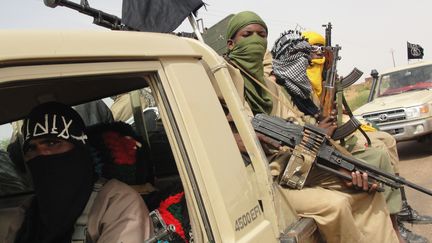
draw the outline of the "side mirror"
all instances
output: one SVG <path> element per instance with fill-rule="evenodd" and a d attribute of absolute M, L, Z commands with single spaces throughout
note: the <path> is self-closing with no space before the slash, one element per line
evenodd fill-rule
<path fill-rule="evenodd" d="M 372 69 L 370 75 L 372 76 L 372 80 L 371 89 L 368 98 L 368 100 L 366 101 L 371 102 L 373 100 L 376 92 L 376 88 L 378 80 L 378 76 L 379 74 L 377 70 L 376 69 Z"/>
<path fill-rule="evenodd" d="M 370 74 L 374 79 L 378 78 L 379 73 L 378 72 L 376 69 L 372 69 Z"/>
<path fill-rule="evenodd" d="M 57 7 L 60 0 L 44 0 L 44 4 L 48 7 L 54 8 Z"/>

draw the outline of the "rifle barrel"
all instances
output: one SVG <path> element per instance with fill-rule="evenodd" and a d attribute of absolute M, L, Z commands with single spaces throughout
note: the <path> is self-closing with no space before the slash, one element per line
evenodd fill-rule
<path fill-rule="evenodd" d="M 100 25 L 100 26 L 114 30 L 134 30 L 134 29 L 130 27 L 123 24 L 122 25 L 121 18 L 120 18 L 116 16 L 88 6 L 86 6 L 67 0 L 58 0 L 56 3 L 57 5 L 67 7 L 82 13 L 93 17 L 94 19 L 94 24 Z"/>
<path fill-rule="evenodd" d="M 337 153 L 349 162 L 359 167 L 360 170 L 363 169 L 379 175 L 385 178 L 400 184 L 401 185 L 405 185 L 412 188 L 416 190 L 432 196 L 432 190 L 425 188 L 407 180 L 405 178 L 387 173 L 378 169 L 377 168 L 372 166 L 353 158 L 350 158 L 339 153 L 340 152 L 335 151 L 335 153 Z"/>

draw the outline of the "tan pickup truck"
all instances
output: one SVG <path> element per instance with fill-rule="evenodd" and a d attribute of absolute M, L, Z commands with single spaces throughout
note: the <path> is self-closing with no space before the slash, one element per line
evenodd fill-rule
<path fill-rule="evenodd" d="M 376 124 L 380 130 L 387 132 L 393 135 L 397 141 L 412 140 L 422 140 L 430 137 L 432 131 L 432 61 L 412 64 L 401 67 L 393 68 L 382 73 L 377 80 L 372 86 L 370 98 L 371 102 L 364 105 L 354 111 L 354 115 L 360 120 L 368 121 Z"/>
<path fill-rule="evenodd" d="M 144 88 L 150 88 L 154 96 L 159 114 L 169 141 L 169 149 L 172 153 L 178 182 L 182 184 L 186 197 L 194 242 L 319 242 L 319 234 L 312 219 L 299 219 L 288 201 L 282 200 L 269 172 L 268 163 L 256 137 L 249 119 L 245 113 L 223 59 L 209 47 L 195 40 L 166 34 L 106 31 L 89 32 L 83 31 L 62 32 L 50 31 L 0 31 L 0 124 L 7 124 L 23 118 L 35 104 L 53 100 L 74 105 Z M 31 195 L 31 190 L 15 194 L 0 194 L 0 239 L 3 237 L 18 205 L 25 196 Z M 224 98 L 247 149 L 250 160 L 247 164 L 242 158 L 218 98 L 217 93 Z M 135 117 L 135 125 L 139 130 L 146 131 L 141 119 Z M 156 183 L 172 176 L 159 174 L 156 169 Z"/>

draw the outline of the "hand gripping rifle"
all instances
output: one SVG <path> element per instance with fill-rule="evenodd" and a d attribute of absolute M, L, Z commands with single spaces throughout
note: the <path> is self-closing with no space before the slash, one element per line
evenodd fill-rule
<path fill-rule="evenodd" d="M 252 120 L 252 124 L 256 132 L 261 133 L 277 141 L 282 145 L 285 145 L 293 149 L 293 153 L 278 180 L 280 185 L 295 189 L 302 189 L 305 183 L 310 171 L 314 166 L 334 174 L 346 180 L 352 180 L 351 176 L 345 174 L 339 171 L 339 169 L 344 169 L 350 172 L 358 171 L 362 173 L 367 173 L 369 178 L 378 182 L 379 186 L 378 191 L 384 191 L 382 184 L 387 185 L 393 188 L 400 188 L 404 185 L 408 186 L 416 190 L 432 196 L 432 191 L 404 179 L 404 178 L 384 172 L 353 157 L 344 154 L 337 150 L 330 139 L 326 136 L 324 129 L 309 125 L 302 126 L 291 123 L 277 117 L 273 117 L 265 114 L 257 114 Z M 370 180 L 369 185 L 373 184 Z"/>

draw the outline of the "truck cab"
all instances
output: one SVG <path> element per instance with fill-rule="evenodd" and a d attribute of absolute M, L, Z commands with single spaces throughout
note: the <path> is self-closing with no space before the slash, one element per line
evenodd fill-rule
<path fill-rule="evenodd" d="M 370 102 L 360 107 L 354 111 L 354 115 L 360 120 L 373 123 L 381 130 L 390 133 L 397 141 L 414 140 L 421 140 L 429 137 L 432 132 L 432 72 L 432 62 L 422 62 L 392 69 L 383 72 L 373 84 L 371 88 Z"/>
<path fill-rule="evenodd" d="M 288 201 L 282 199 L 279 192 L 280 188 L 274 183 L 269 171 L 267 159 L 260 145 L 223 59 L 207 45 L 192 39 L 166 34 L 111 31 L 0 31 L 2 42 L 0 50 L 0 124 L 4 126 L 22 119 L 35 105 L 49 101 L 58 101 L 72 106 L 101 99 L 106 99 L 119 94 L 130 93 L 133 101 L 133 93 L 145 88 L 150 89 L 155 101 L 158 115 L 168 141 L 167 145 L 173 159 L 174 174 L 158 172 L 158 164 L 165 161 L 155 161 L 155 187 L 169 179 L 181 185 L 184 189 L 194 242 L 317 242 L 321 240 L 316 226 L 312 219 L 300 219 Z M 21 203 L 33 195 L 31 185 L 24 189 L 1 191 L 4 187 L 0 186 L 0 240 L 4 237 Z M 238 148 L 221 104 L 223 99 L 233 118 L 234 123 L 246 147 L 248 160 L 244 160 Z M 142 115 L 144 108 L 138 103 L 131 102 L 134 110 L 138 109 L 131 122 L 143 138 L 148 137 L 148 130 Z M 25 166 L 21 165 L 19 176 L 28 177 Z M 0 171 L 0 184 L 8 184 L 1 175 L 5 171 Z"/>

